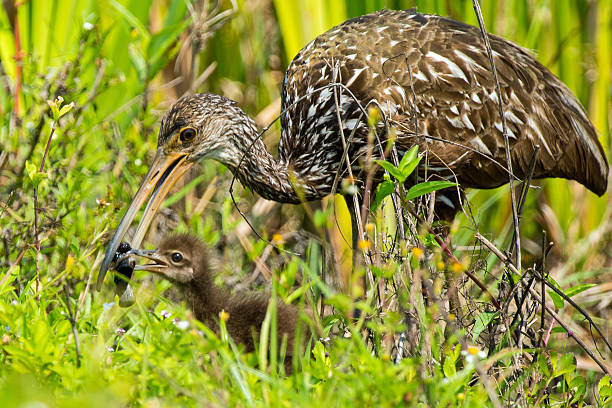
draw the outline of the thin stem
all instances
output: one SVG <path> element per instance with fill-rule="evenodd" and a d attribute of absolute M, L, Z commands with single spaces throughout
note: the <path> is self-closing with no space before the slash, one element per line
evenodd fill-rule
<path fill-rule="evenodd" d="M 449 257 L 453 263 L 461 264 L 459 261 L 446 244 L 433 230 L 413 208 L 410 205 L 408 208 L 410 212 L 417 220 L 420 224 L 425 226 L 430 234 L 432 235 L 441 248 Z M 468 270 L 464 268 L 463 272 L 484 292 L 489 296 L 494 306 L 497 310 L 501 310 L 501 306 L 495 297 L 491 294 L 486 286 L 474 275 Z"/>
<path fill-rule="evenodd" d="M 480 6 L 478 0 L 472 0 L 474 9 L 478 20 L 490 63 L 493 76 L 498 104 L 499 113 L 502 125 L 502 133 L 504 141 L 504 146 L 507 164 L 509 172 L 513 175 L 513 170 L 508 135 L 506 121 L 505 119 L 500 87 L 491 47 L 482 16 Z M 509 182 L 511 204 L 513 217 L 515 253 L 515 265 L 521 270 L 521 251 L 520 238 L 518 210 L 513 185 L 514 178 L 510 175 Z"/>
<path fill-rule="evenodd" d="M 56 128 L 56 123 L 54 122 L 48 139 L 43 157 L 39 170 L 40 173 L 42 173 L 44 168 L 44 166 L 48 153 L 50 146 L 51 141 Z"/>
<path fill-rule="evenodd" d="M 28 245 L 21 250 L 15 261 L 10 267 L 4 275 L 2 279 L 1 281 L 0 279 L 0 287 L 4 284 L 10 275 L 13 270 L 20 262 L 23 256 L 28 248 Z"/>
<path fill-rule="evenodd" d="M 612 375 L 608 368 L 587 346 L 582 339 L 577 336 L 563 320 L 559 317 L 555 311 L 545 304 L 543 298 L 532 287 L 527 287 L 532 296 L 538 301 L 560 326 L 566 330 L 569 336 L 573 338 L 578 344 L 595 362 L 602 370 L 605 374 Z M 479 233 L 475 233 L 475 238 L 482 242 L 486 246 L 514 273 L 520 276 L 518 269 L 512 264 L 511 260 L 489 241 Z M 539 276 L 540 279 L 544 280 L 542 276 Z M 549 287 L 554 288 L 551 284 Z"/>
<path fill-rule="evenodd" d="M 66 299 L 66 303 L 68 311 L 70 324 L 71 322 L 72 331 L 75 343 L 76 360 L 76 364 L 77 368 L 81 368 L 81 354 L 80 341 L 78 336 L 78 332 L 76 324 L 76 313 L 73 313 L 70 303 L 71 298 L 70 298 L 66 284 L 65 286 L 64 284 L 63 289 Z"/>
<path fill-rule="evenodd" d="M 38 261 L 40 250 L 40 246 L 38 224 L 38 207 L 37 203 L 38 199 L 37 194 L 38 186 L 36 186 L 34 192 L 34 217 L 35 239 L 35 247 L 36 251 L 35 258 L 35 269 L 36 273 L 35 276 L 37 299 L 40 303 L 40 295 L 39 291 L 40 283 L 39 266 Z"/>
<path fill-rule="evenodd" d="M 39 228 L 38 225 L 38 185 L 36 185 L 34 192 L 34 218 L 35 240 L 36 255 L 35 260 L 36 278 L 36 286 L 37 300 L 40 301 L 40 295 L 39 291 L 40 283 L 40 277 L 38 260 L 40 252 Z M 39 173 L 43 173 L 45 161 L 49 150 L 51 141 L 56 128 L 56 123 L 54 122 L 48 139 L 42 161 L 39 169 Z"/>
<path fill-rule="evenodd" d="M 545 298 L 545 284 L 544 279 L 541 279 L 541 297 L 543 302 L 541 310 L 540 323 L 539 336 L 537 344 L 539 346 L 541 346 L 544 332 L 545 322 L 545 304 L 544 306 Z M 545 277 L 547 273 L 546 270 L 546 257 L 547 253 L 546 249 L 547 245 L 547 235 L 545 230 L 543 230 L 542 242 L 541 246 L 542 250 L 541 269 L 542 277 Z"/>

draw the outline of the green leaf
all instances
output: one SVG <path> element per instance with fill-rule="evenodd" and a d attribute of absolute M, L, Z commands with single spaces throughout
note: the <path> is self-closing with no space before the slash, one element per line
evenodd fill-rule
<path fill-rule="evenodd" d="M 567 330 L 561 326 L 556 326 L 551 329 L 551 334 L 559 333 L 563 334 L 567 333 Z"/>
<path fill-rule="evenodd" d="M 353 306 L 353 302 L 351 298 L 346 295 L 337 293 L 329 296 L 328 304 L 334 307 L 343 312 L 349 313 L 348 312 Z"/>
<path fill-rule="evenodd" d="M 129 56 L 133 66 L 137 73 L 139 80 L 144 83 L 147 81 L 147 64 L 139 49 L 133 44 L 129 44 L 128 49 Z"/>
<path fill-rule="evenodd" d="M 564 293 L 567 297 L 572 297 L 582 292 L 595 286 L 598 286 L 595 284 L 581 284 L 565 290 Z"/>
<path fill-rule="evenodd" d="M 563 308 L 564 304 L 564 300 L 563 299 L 560 295 L 553 291 L 547 291 L 547 292 L 553 301 L 554 306 L 558 309 L 559 309 Z"/>
<path fill-rule="evenodd" d="M 576 359 L 574 355 L 570 353 L 560 355 L 562 356 L 559 359 L 555 368 L 554 376 L 558 376 L 574 372 L 576 368 Z"/>
<path fill-rule="evenodd" d="M 430 181 L 417 184 L 410 188 L 406 195 L 406 199 L 409 200 L 416 198 L 435 191 L 455 186 L 457 185 L 456 183 L 447 181 Z"/>
<path fill-rule="evenodd" d="M 382 167 L 390 174 L 395 178 L 402 183 L 406 180 L 402 178 L 402 174 L 398 168 L 397 168 L 391 163 L 387 161 L 381 160 L 375 160 L 377 164 L 378 164 Z"/>
<path fill-rule="evenodd" d="M 32 185 L 36 188 L 41 182 L 41 181 L 47 178 L 47 173 L 43 172 L 39 172 L 39 170 L 36 165 L 27 160 L 25 166 L 26 173 Z"/>
<path fill-rule="evenodd" d="M 412 162 L 418 158 L 418 145 L 415 145 L 407 151 L 403 156 L 400 162 L 399 167 L 402 168 L 406 168 L 404 167 L 408 165 L 408 163 Z"/>
<path fill-rule="evenodd" d="M 58 96 L 55 101 L 47 100 L 47 103 L 51 109 L 54 120 L 56 123 L 58 119 L 63 116 L 71 110 L 75 106 L 75 102 L 71 102 L 71 103 L 62 107 L 61 106 L 64 101 L 63 96 Z"/>
<path fill-rule="evenodd" d="M 435 247 L 440 248 L 440 245 L 436 239 L 435 235 L 431 233 L 427 233 L 422 239 L 423 243 L 429 247 Z"/>
<path fill-rule="evenodd" d="M 395 268 L 390 265 L 386 265 L 385 267 L 381 267 L 371 266 L 371 268 L 372 272 L 375 277 L 382 277 L 388 279 L 392 278 L 395 272 L 396 272 L 396 268 Z"/>
<path fill-rule="evenodd" d="M 192 180 L 186 185 L 177 192 L 163 201 L 162 207 L 168 207 L 174 204 L 183 198 L 188 192 L 192 190 L 204 179 L 204 175 L 200 175 Z"/>
<path fill-rule="evenodd" d="M 314 358 L 317 362 L 321 362 L 324 361 L 325 357 L 325 349 L 323 344 L 319 342 L 317 342 L 313 350 L 312 354 Z"/>
<path fill-rule="evenodd" d="M 484 312 L 479 314 L 476 318 L 473 330 L 473 340 L 476 341 L 479 336 L 484 330 L 493 320 L 499 316 L 499 311 L 493 312 Z"/>
<path fill-rule="evenodd" d="M 563 299 L 559 294 L 554 291 L 550 290 L 547 291 L 547 292 L 553 301 L 553 303 L 557 309 L 559 309 L 563 308 L 564 304 L 564 300 Z M 547 280 L 549 283 L 555 287 L 560 289 L 559 285 L 555 280 L 548 276 Z"/>
<path fill-rule="evenodd" d="M 578 375 L 577 375 L 569 381 L 569 385 L 570 389 L 575 389 L 575 393 L 574 397 L 571 401 L 576 401 L 579 399 L 584 397 L 586 390 L 586 378 L 582 376 Z"/>
<path fill-rule="evenodd" d="M 598 394 L 600 399 L 604 400 L 612 396 L 612 387 L 610 381 L 610 376 L 606 374 L 604 377 L 602 377 L 598 384 Z"/>
<path fill-rule="evenodd" d="M 314 219 L 315 226 L 320 228 L 321 227 L 328 225 L 331 215 L 333 208 L 334 207 L 330 206 L 324 211 L 323 211 L 319 209 L 316 210 L 313 217 Z"/>
<path fill-rule="evenodd" d="M 521 275 L 518 274 L 514 272 L 511 272 L 511 276 L 514 283 L 514 284 L 518 284 L 518 283 L 521 279 Z"/>
<path fill-rule="evenodd" d="M 48 100 L 47 102 L 51 109 L 54 120 L 56 122 L 59 117 L 59 111 L 56 103 L 52 101 Z"/>
<path fill-rule="evenodd" d="M 58 118 L 63 116 L 76 106 L 74 102 L 71 102 L 71 103 L 62 107 L 59 111 Z"/>
<path fill-rule="evenodd" d="M 178 50 L 178 46 L 171 50 L 171 47 L 177 43 L 176 40 L 184 30 L 188 27 L 191 22 L 190 18 L 178 23 L 164 28 L 152 36 L 147 48 L 148 62 L 150 66 L 149 73 L 149 80 L 153 78 L 171 59 L 175 55 Z M 172 52 L 167 52 L 169 50 Z"/>
<path fill-rule="evenodd" d="M 393 182 L 389 180 L 385 180 L 377 186 L 375 195 L 375 199 L 370 208 L 374 212 L 382 202 L 384 198 L 388 196 L 393 193 L 395 186 Z"/>
<path fill-rule="evenodd" d="M 443 366 L 443 371 L 446 377 L 450 377 L 456 374 L 456 368 L 455 361 L 449 356 L 447 356 L 444 361 Z"/>
<path fill-rule="evenodd" d="M 539 354 L 537 364 L 538 368 L 538 372 L 542 375 L 546 377 L 550 377 L 550 368 L 548 362 L 548 357 L 544 354 Z"/>
<path fill-rule="evenodd" d="M 403 156 L 399 164 L 398 168 L 403 178 L 403 182 L 410 176 L 421 160 L 422 156 L 418 156 L 418 145 L 415 145 Z"/>
<path fill-rule="evenodd" d="M 461 354 L 461 344 L 455 344 L 455 347 L 453 353 L 453 357 L 456 362 L 459 358 Z"/>
<path fill-rule="evenodd" d="M 131 11 L 120 3 L 115 0 L 110 0 L 110 4 L 125 20 L 130 26 L 136 29 L 141 37 L 148 43 L 150 39 L 150 35 L 149 31 L 145 26 L 140 20 L 139 18 L 134 15 Z"/>
<path fill-rule="evenodd" d="M 47 104 L 48 104 L 52 111 L 53 116 L 55 123 L 62 115 L 60 111 L 60 108 L 64 100 L 62 96 L 58 96 L 55 101 L 49 100 L 47 100 Z"/>
<path fill-rule="evenodd" d="M 28 160 L 27 160 L 25 164 L 26 173 L 31 180 L 33 179 L 36 173 L 38 173 L 38 171 L 35 165 Z"/>

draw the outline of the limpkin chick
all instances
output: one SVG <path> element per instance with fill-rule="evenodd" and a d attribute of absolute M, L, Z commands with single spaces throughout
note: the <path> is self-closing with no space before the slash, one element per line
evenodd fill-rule
<path fill-rule="evenodd" d="M 259 339 L 262 324 L 266 316 L 270 297 L 263 293 L 240 293 L 232 294 L 227 290 L 214 284 L 213 277 L 210 270 L 206 250 L 200 240 L 188 234 L 179 234 L 165 239 L 156 251 L 135 251 L 136 254 L 149 259 L 152 263 L 136 266 L 134 270 L 145 270 L 159 275 L 170 281 L 181 290 L 197 319 L 219 334 L 219 317 L 222 310 L 229 315 L 226 324 L 227 330 L 234 342 L 243 344 L 247 353 L 255 350 L 255 340 Z M 305 322 L 300 323 L 298 308 L 279 301 L 277 305 L 277 324 L 278 346 L 280 350 L 284 338 L 286 338 L 286 350 L 284 364 L 286 373 L 291 373 L 294 350 L 307 343 L 310 337 L 310 331 Z M 300 342 L 296 338 L 299 323 Z"/>

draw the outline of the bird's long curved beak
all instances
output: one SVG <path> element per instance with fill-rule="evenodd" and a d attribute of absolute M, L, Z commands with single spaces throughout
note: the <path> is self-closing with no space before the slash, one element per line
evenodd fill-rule
<path fill-rule="evenodd" d="M 172 186 L 192 166 L 194 162 L 187 162 L 187 154 L 174 152 L 166 154 L 159 147 L 147 174 L 144 179 L 109 243 L 97 280 L 97 291 L 101 289 L 103 281 L 119 245 L 137 213 L 149 196 L 149 200 L 130 244 L 132 248 L 139 248 L 152 220 Z"/>

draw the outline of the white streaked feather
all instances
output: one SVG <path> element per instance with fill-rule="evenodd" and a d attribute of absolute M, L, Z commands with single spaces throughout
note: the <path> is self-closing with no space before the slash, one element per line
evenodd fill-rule
<path fill-rule="evenodd" d="M 419 71 L 417 73 L 413 75 L 414 78 L 421 81 L 427 82 L 428 80 L 426 76 L 425 76 L 423 72 Z"/>
<path fill-rule="evenodd" d="M 454 77 L 462 79 L 467 83 L 469 82 L 465 74 L 458 65 L 453 62 L 449 59 L 436 53 L 429 51 L 426 55 L 426 57 L 431 59 L 435 61 L 444 63 L 451 72 Z"/>
<path fill-rule="evenodd" d="M 518 118 L 513 112 L 508 110 L 509 111 L 504 112 L 504 116 L 506 120 L 512 121 L 514 123 L 518 125 L 522 125 L 524 124 L 523 121 Z"/>
<path fill-rule="evenodd" d="M 549 155 L 554 158 L 553 152 L 551 150 L 541 132 L 538 126 L 531 117 L 528 117 L 528 125 L 532 130 L 535 135 L 537 135 L 538 138 L 542 143 Z M 533 142 L 536 143 L 533 139 L 534 138 L 530 137 Z"/>
<path fill-rule="evenodd" d="M 461 116 L 461 119 L 462 121 L 468 129 L 470 129 L 475 132 L 476 130 L 474 126 L 470 120 L 469 119 L 468 115 L 465 113 L 464 112 Z"/>
<path fill-rule="evenodd" d="M 475 137 L 471 139 L 469 143 L 478 151 L 482 153 L 486 154 L 490 156 L 494 156 L 493 155 L 486 145 L 484 143 L 479 137 Z"/>
<path fill-rule="evenodd" d="M 605 170 L 608 168 L 605 157 L 602 156 L 600 151 L 586 130 L 581 123 L 572 117 L 571 122 L 574 129 L 584 143 L 591 152 L 596 159 L 598 163 L 602 173 L 605 177 Z"/>
<path fill-rule="evenodd" d="M 351 85 L 357 78 L 366 68 L 367 67 L 363 67 L 355 70 L 353 76 L 347 81 L 345 85 L 346 87 L 350 87 Z"/>

